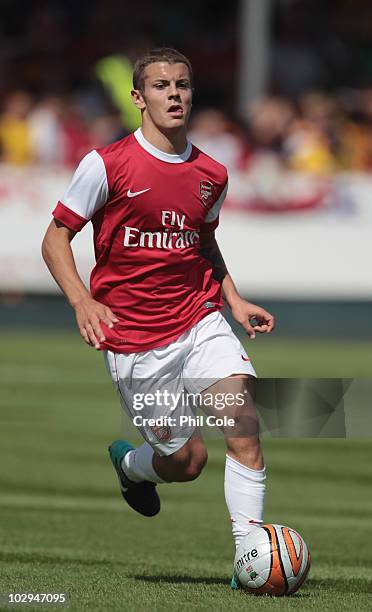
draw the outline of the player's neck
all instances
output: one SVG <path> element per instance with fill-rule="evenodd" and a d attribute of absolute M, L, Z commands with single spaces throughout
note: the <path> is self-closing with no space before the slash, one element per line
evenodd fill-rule
<path fill-rule="evenodd" d="M 154 124 L 142 124 L 141 130 L 144 137 L 148 142 L 161 151 L 170 154 L 183 154 L 188 144 L 187 143 L 186 131 L 183 127 L 176 131 L 177 130 L 160 131 Z"/>

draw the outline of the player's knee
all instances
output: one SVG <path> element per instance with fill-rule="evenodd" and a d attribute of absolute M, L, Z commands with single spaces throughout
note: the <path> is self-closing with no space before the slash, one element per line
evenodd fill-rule
<path fill-rule="evenodd" d="M 196 456 L 192 456 L 189 461 L 185 467 L 184 474 L 187 480 L 195 480 L 201 473 L 203 469 L 207 462 L 208 457 L 206 449 L 204 449 L 204 452 L 199 452 Z"/>
<path fill-rule="evenodd" d="M 202 445 L 195 445 L 181 449 L 175 458 L 175 462 L 177 465 L 177 471 L 181 480 L 188 481 L 195 480 L 200 474 L 207 462 L 208 457 L 206 448 Z"/>

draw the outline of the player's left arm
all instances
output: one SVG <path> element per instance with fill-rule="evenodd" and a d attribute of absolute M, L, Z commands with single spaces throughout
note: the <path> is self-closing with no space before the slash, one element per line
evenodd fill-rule
<path fill-rule="evenodd" d="M 231 310 L 233 316 L 236 321 L 242 325 L 251 339 L 255 339 L 255 333 L 268 333 L 272 332 L 275 326 L 275 320 L 274 316 L 261 307 L 245 300 L 240 296 L 228 271 L 222 255 L 216 240 L 214 231 L 200 232 L 200 252 L 202 256 L 210 262 L 213 268 L 213 275 L 216 280 L 221 283 L 224 296 Z"/>

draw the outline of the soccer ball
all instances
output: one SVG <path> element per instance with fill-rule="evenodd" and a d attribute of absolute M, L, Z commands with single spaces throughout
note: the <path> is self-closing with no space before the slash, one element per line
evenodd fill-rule
<path fill-rule="evenodd" d="M 276 524 L 267 524 L 260 528 L 254 528 L 240 543 L 237 549 L 234 562 L 235 573 L 242 588 L 253 594 L 259 595 L 266 594 L 274 596 L 290 595 L 296 592 L 304 581 L 310 568 L 311 558 L 306 544 L 300 535 L 292 528 Z"/>

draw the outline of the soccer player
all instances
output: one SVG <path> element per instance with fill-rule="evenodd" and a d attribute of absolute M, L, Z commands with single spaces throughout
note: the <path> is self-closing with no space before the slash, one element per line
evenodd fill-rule
<path fill-rule="evenodd" d="M 119 393 L 122 405 L 139 429 L 145 441 L 137 449 L 123 439 L 113 442 L 108 450 L 119 479 L 122 496 L 132 508 L 146 516 L 153 516 L 161 510 L 156 484 L 192 480 L 198 477 L 207 461 L 207 451 L 199 431 L 193 424 L 194 407 L 184 402 L 184 392 L 205 398 L 207 393 L 220 401 L 205 408 L 210 416 L 224 415 L 234 418 L 222 426 L 226 441 L 225 494 L 236 545 L 244 535 L 262 523 L 265 482 L 265 469 L 259 439 L 254 401 L 255 371 L 243 347 L 220 312 L 222 291 L 233 316 L 253 339 L 256 333 L 270 333 L 274 327 L 274 317 L 262 308 L 241 298 L 227 270 L 215 238 L 215 231 L 227 189 L 226 168 L 187 141 L 186 128 L 192 104 L 193 76 L 189 60 L 175 49 L 159 48 L 138 59 L 134 68 L 132 98 L 142 117 L 142 126 L 126 138 L 87 154 L 80 163 L 67 190 L 57 205 L 43 242 L 42 252 L 50 271 L 75 311 L 80 334 L 87 344 L 104 352 L 106 366 Z M 88 291 L 77 273 L 70 242 L 89 220 L 93 223 L 96 262 Z M 230 399 L 221 409 L 221 396 Z M 232 587 L 238 587 L 233 577 Z"/>

